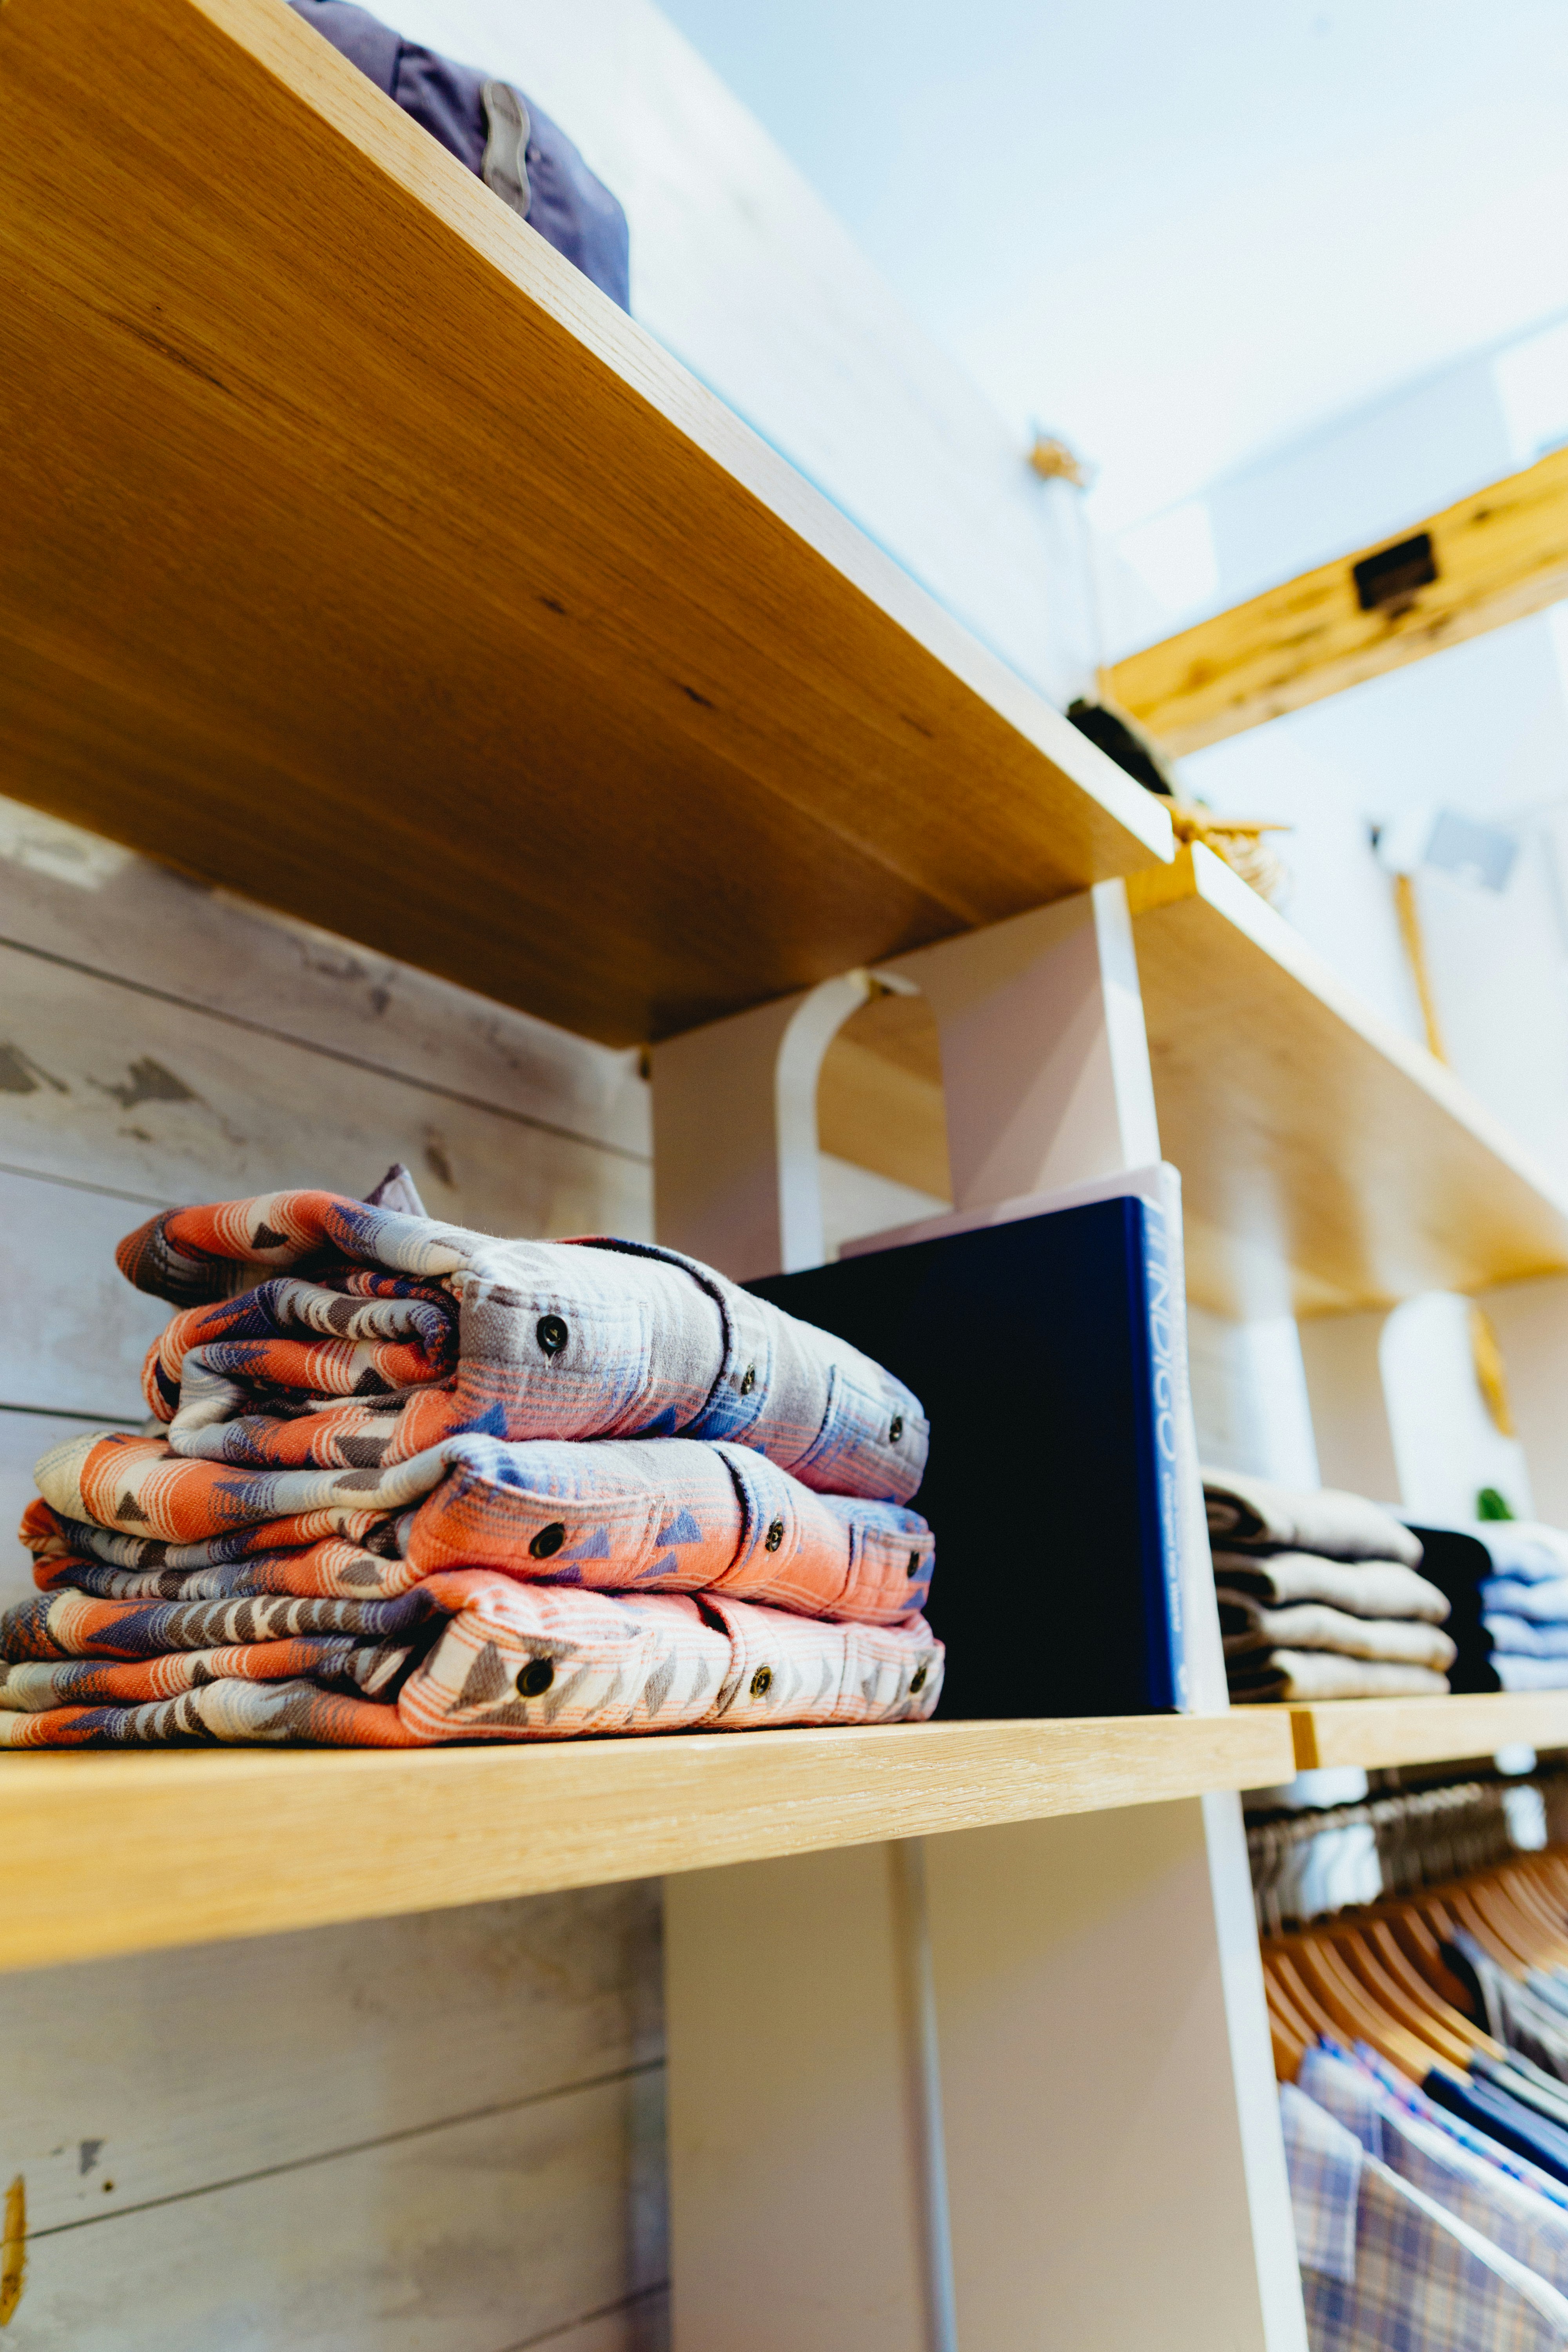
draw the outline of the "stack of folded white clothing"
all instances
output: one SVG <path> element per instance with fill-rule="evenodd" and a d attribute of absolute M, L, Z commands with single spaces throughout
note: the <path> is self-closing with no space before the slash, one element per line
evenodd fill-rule
<path fill-rule="evenodd" d="M 1490 1558 L 1491 1572 L 1480 1584 L 1483 1620 L 1491 1645 L 1491 1662 L 1504 1691 L 1568 1688 L 1568 1533 L 1545 1525 L 1519 1521 L 1488 1521 L 1466 1529 L 1482 1543 Z"/>
<path fill-rule="evenodd" d="M 1416 1572 L 1424 1556 L 1419 1540 L 1388 1513 L 1363 1498 L 1334 1489 L 1296 1492 L 1244 1474 L 1205 1472 L 1205 1491 L 1230 1695 L 1238 1703 L 1442 1694 L 1457 1651 L 1442 1627 L 1450 1609 L 1447 1596 Z"/>

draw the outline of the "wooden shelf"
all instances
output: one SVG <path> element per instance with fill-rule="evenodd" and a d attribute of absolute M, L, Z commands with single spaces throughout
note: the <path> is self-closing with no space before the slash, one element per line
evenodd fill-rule
<path fill-rule="evenodd" d="M 1206 848 L 1184 849 L 1172 866 L 1129 880 L 1163 1150 L 1183 1173 L 1190 1297 L 1225 1315 L 1317 1314 L 1385 1305 L 1430 1289 L 1463 1290 L 1568 1268 L 1568 1202 L 1499 1121 L 1438 1063 L 1363 1005 L 1290 927 Z"/>
<path fill-rule="evenodd" d="M 0 92 L 27 133 L 0 152 L 0 295 L 7 327 L 7 523 L 0 568 L 0 737 L 6 791 L 182 867 L 599 1038 L 625 1044 L 665 1034 L 1170 856 L 1166 815 L 673 361 L 279 0 L 126 0 L 109 45 L 92 0 L 0 14 Z"/>
<path fill-rule="evenodd" d="M 1491 1755 L 1507 1745 L 1523 1745 L 1542 1749 L 1568 1747 L 1568 1690 L 1551 1692 L 1335 1702 L 1268 1711 L 1291 1714 L 1297 1769 L 1344 1765 L 1385 1768 Z"/>
<path fill-rule="evenodd" d="M 1501 1124 L 1439 1064 L 1367 1008 L 1288 924 L 1209 851 L 1198 845 L 1128 879 L 1163 1151 L 1183 1174 L 1189 1297 L 1222 1315 L 1319 1314 L 1381 1306 L 1434 1288 L 1465 1290 L 1568 1267 L 1568 1202 Z M 820 1119 L 823 1148 L 927 1191 L 947 1184 L 940 1055 L 934 1021 L 919 999 L 886 996 L 858 1012 L 829 1050 L 823 1075 Z"/>
<path fill-rule="evenodd" d="M 1285 1710 L 1237 1710 L 1227 1716 L 952 1724 L 573 1742 L 531 1748 L 461 1748 L 398 1754 L 339 1751 L 185 1750 L 160 1754 L 14 1753 L 0 1760 L 0 1839 L 10 1896 L 0 1914 L 0 1966 L 12 1968 L 482 1901 L 816 1850 L 1268 1784 L 1291 1777 L 1291 1734 Z"/>

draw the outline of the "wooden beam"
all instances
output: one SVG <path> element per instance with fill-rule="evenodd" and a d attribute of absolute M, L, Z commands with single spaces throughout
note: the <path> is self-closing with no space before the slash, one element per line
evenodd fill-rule
<path fill-rule="evenodd" d="M 1568 595 L 1568 451 L 1567 447 L 1477 493 L 1402 535 L 1320 567 L 1121 661 L 1108 673 L 1109 692 L 1170 754 L 1184 754 L 1542 609 Z"/>

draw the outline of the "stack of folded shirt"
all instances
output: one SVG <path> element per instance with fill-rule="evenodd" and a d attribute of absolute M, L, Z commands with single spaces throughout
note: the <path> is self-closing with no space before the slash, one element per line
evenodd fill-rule
<path fill-rule="evenodd" d="M 1360 1496 L 1331 1489 L 1297 1493 L 1241 1474 L 1205 1472 L 1205 1490 L 1230 1695 L 1234 1702 L 1321 1699 L 1446 1693 L 1456 1645 L 1441 1628 L 1450 1608 L 1447 1596 L 1417 1573 L 1423 1549 L 1410 1529 Z"/>
<path fill-rule="evenodd" d="M 370 1202 L 299 1192 L 161 1214 L 120 1245 L 121 1270 L 179 1308 L 149 1354 L 144 1389 L 162 1433 L 71 1439 L 43 1456 L 23 1528 L 40 1594 L 0 1618 L 0 1747 L 281 1739 L 365 1745 L 918 1719 L 931 1715 L 942 1686 L 942 1652 L 921 1615 L 933 1564 L 930 1530 L 905 1505 L 922 1475 L 928 1431 L 916 1399 L 868 1358 L 669 1250 L 605 1239 L 548 1243 L 496 1240 L 390 1206 L 385 1185 Z"/>
<path fill-rule="evenodd" d="M 1484 1626 L 1490 1643 L 1490 1661 L 1504 1691 L 1568 1688 L 1568 1534 L 1547 1526 L 1514 1521 L 1488 1521 L 1465 1529 L 1485 1547 L 1491 1570 L 1479 1585 Z"/>

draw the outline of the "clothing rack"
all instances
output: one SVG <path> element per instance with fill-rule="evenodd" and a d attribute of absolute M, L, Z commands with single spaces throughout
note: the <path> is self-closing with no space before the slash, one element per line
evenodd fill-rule
<path fill-rule="evenodd" d="M 1410 1894 L 1494 1867 L 1516 1854 L 1568 1842 L 1568 1766 L 1551 1766 L 1525 1775 L 1476 1774 L 1374 1792 L 1331 1807 L 1247 1813 L 1247 1835 L 1259 1934 L 1277 1935 L 1348 1909 Z"/>

